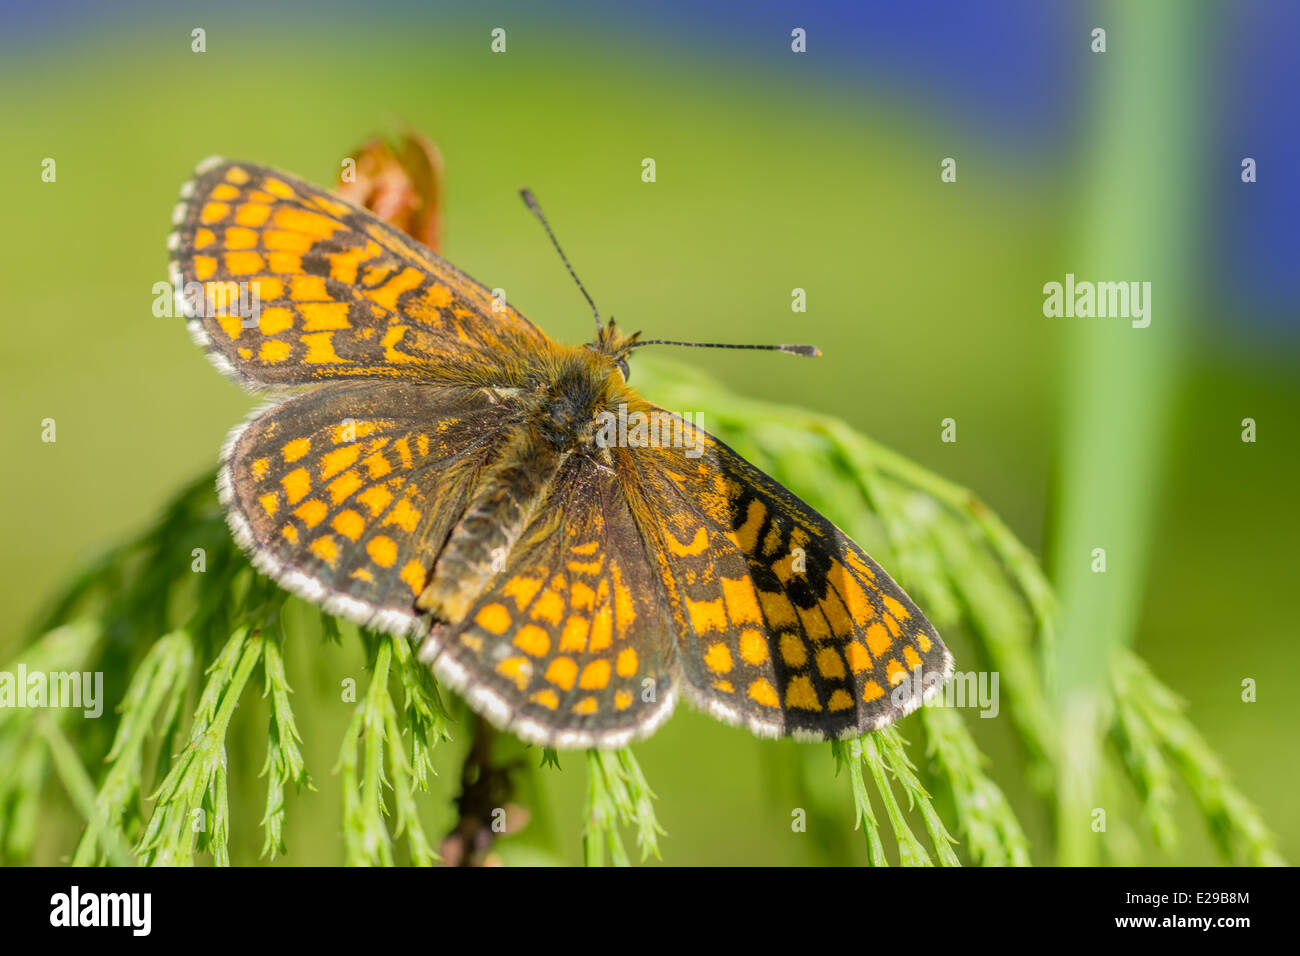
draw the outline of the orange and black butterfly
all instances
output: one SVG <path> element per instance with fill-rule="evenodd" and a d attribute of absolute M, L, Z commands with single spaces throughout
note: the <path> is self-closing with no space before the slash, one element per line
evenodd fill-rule
<path fill-rule="evenodd" d="M 251 388 L 292 391 L 231 432 L 222 455 L 218 488 L 234 537 L 259 569 L 294 593 L 362 626 L 423 639 L 421 655 L 479 714 L 528 741 L 559 747 L 615 747 L 651 733 L 667 719 L 680 695 L 711 715 L 764 736 L 820 740 L 862 734 L 911 713 L 922 701 L 917 671 L 947 678 L 952 659 L 933 627 L 887 573 L 831 522 L 691 421 L 649 404 L 628 387 L 626 358 L 641 341 L 597 320 L 597 340 L 580 348 L 557 343 L 482 286 L 375 216 L 294 177 L 258 165 L 211 159 L 182 190 L 170 244 L 175 292 L 195 338 L 220 369 Z M 674 440 L 648 442 L 604 424 L 637 414 L 664 427 Z"/>

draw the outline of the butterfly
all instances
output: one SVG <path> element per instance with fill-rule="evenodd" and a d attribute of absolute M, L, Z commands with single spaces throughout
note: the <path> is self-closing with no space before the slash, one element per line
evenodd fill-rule
<path fill-rule="evenodd" d="M 260 165 L 213 158 L 183 187 L 170 240 L 172 285 L 193 337 L 222 372 L 275 398 L 230 433 L 221 455 L 218 489 L 233 536 L 257 568 L 293 593 L 365 628 L 421 639 L 420 658 L 491 723 L 527 741 L 559 748 L 618 747 L 657 730 L 682 697 L 714 717 L 767 737 L 823 740 L 869 733 L 918 708 L 926 692 L 951 673 L 952 659 L 935 629 L 887 573 L 831 522 L 692 421 L 646 402 L 628 386 L 628 355 L 645 341 L 597 318 L 596 340 L 580 347 L 557 344 L 505 301 L 384 221 L 305 181 Z M 613 421 L 657 422 L 658 442 Z"/>

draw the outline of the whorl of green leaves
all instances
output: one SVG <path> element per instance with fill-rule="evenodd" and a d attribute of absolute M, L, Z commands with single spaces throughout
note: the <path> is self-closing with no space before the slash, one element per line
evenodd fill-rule
<path fill-rule="evenodd" d="M 104 671 L 108 697 L 121 703 L 99 721 L 72 724 L 68 711 L 2 708 L 0 718 L 0 861 L 31 860 L 42 825 L 42 794 L 59 785 L 86 828 L 70 859 L 77 864 L 190 863 L 201 853 L 217 864 L 229 863 L 228 737 L 233 714 L 258 671 L 267 705 L 263 857 L 282 854 L 292 831 L 288 792 L 311 789 L 283 657 L 303 652 L 282 592 L 253 572 L 226 532 L 208 474 L 177 496 L 151 531 L 107 553 L 68 584 L 19 656 L 29 670 Z M 963 636 L 980 664 L 999 674 L 1006 709 L 1022 748 L 1023 767 L 997 767 L 999 777 L 1025 773 L 1045 803 L 1061 776 L 1060 720 L 1047 698 L 1056 612 L 1052 592 L 1033 556 L 976 497 L 826 416 L 740 399 L 679 366 L 638 358 L 638 377 L 650 379 L 647 393 L 666 408 L 703 411 L 703 425 L 834 520 L 896 575 L 944 635 Z M 894 728 L 816 750 L 834 756 L 815 772 L 848 774 L 854 814 L 872 864 L 1025 865 L 1032 859 L 1023 829 L 958 710 L 929 706 Z M 370 683 L 357 691 L 335 769 L 342 792 L 342 857 L 351 864 L 433 863 L 439 858 L 421 822 L 420 804 L 461 707 L 445 706 L 432 679 L 404 640 L 371 634 L 321 616 L 325 655 L 345 636 L 364 644 Z M 1183 778 L 1224 854 L 1253 863 L 1279 862 L 1272 837 L 1168 692 L 1130 651 L 1113 663 L 1110 757 L 1100 770 L 1111 790 L 1129 788 L 1137 797 L 1141 820 L 1162 847 L 1173 845 L 1174 780 Z M 590 753 L 582 854 L 588 864 L 629 862 L 620 831 L 633 830 L 643 857 L 660 854 L 652 791 L 631 752 Z M 206 568 L 196 575 L 189 564 L 195 548 L 204 548 Z M 538 773 L 559 772 L 554 753 L 544 752 Z M 977 662 L 958 660 L 958 670 L 974 670 Z"/>

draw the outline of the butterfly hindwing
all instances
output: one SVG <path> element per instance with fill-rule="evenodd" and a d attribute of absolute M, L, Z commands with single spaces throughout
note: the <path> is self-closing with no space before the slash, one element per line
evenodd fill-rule
<path fill-rule="evenodd" d="M 656 578 L 616 474 L 574 454 L 556 476 L 550 493 L 516 543 L 507 563 L 457 626 L 434 627 L 422 652 L 440 678 L 458 690 L 489 720 L 529 741 L 558 747 L 619 746 L 652 732 L 671 714 L 677 695 L 673 625 L 659 597 Z"/>
<path fill-rule="evenodd" d="M 879 728 L 918 707 L 928 681 L 946 680 L 952 660 L 935 630 L 890 576 L 832 523 L 721 442 L 686 422 L 684 446 L 629 450 L 624 457 L 634 472 L 630 487 L 641 532 L 653 546 L 663 587 L 676 627 L 686 694 L 701 708 L 727 722 L 743 724 L 760 735 L 824 739 L 855 735 Z M 697 458 L 685 454 L 692 446 L 701 450 Z M 646 404 L 646 412 L 669 413 Z"/>
<path fill-rule="evenodd" d="M 513 308 L 425 248 L 366 211 L 293 176 L 253 164 L 215 160 L 201 165 L 175 210 L 176 230 L 169 239 L 176 299 L 194 335 L 220 369 L 251 386 L 298 385 L 330 379 L 371 378 L 461 386 L 490 385 L 517 386 L 535 381 L 537 363 L 554 347 L 548 338 Z"/>
<path fill-rule="evenodd" d="M 295 396 L 258 414 L 231 434 L 223 458 L 218 485 L 233 533 L 256 566 L 293 592 L 359 624 L 395 633 L 421 634 L 427 625 L 415 611 L 414 600 L 426 583 L 438 553 L 498 435 L 504 410 L 478 391 L 392 383 L 340 383 Z"/>

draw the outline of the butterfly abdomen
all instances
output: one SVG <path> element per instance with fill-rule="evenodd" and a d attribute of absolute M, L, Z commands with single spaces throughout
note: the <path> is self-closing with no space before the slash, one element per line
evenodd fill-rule
<path fill-rule="evenodd" d="M 456 524 L 434 566 L 432 579 L 418 598 L 415 606 L 452 625 L 461 621 L 491 578 L 505 570 L 507 557 L 560 466 L 563 455 L 528 422 L 517 425 L 496 461 L 484 473 L 463 515 Z"/>

